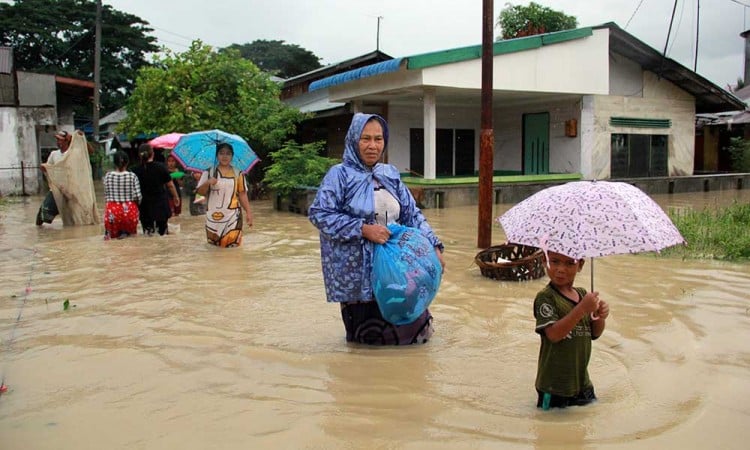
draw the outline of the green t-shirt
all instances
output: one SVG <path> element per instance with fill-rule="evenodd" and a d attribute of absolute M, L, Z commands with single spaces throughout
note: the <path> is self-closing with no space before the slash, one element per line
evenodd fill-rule
<path fill-rule="evenodd" d="M 534 315 L 536 319 L 536 326 L 535 331 L 540 334 L 541 340 L 536 381 L 536 388 L 540 391 L 564 397 L 572 397 L 591 385 L 587 369 L 591 353 L 592 331 L 592 321 L 589 315 L 584 316 L 564 339 L 556 343 L 551 342 L 546 336 L 544 329 L 563 317 L 575 307 L 576 303 L 568 299 L 551 285 L 549 284 L 538 293 L 534 302 Z M 582 288 L 574 288 L 579 294 L 579 301 L 586 294 L 586 290 Z"/>

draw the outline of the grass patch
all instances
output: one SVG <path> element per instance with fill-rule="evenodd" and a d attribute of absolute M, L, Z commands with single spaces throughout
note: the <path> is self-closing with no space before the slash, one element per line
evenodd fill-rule
<path fill-rule="evenodd" d="M 741 204 L 736 202 L 730 206 L 714 210 L 710 209 L 698 210 L 671 210 L 667 213 L 687 242 L 687 246 L 676 246 L 663 250 L 662 254 L 670 256 L 681 256 L 685 258 L 697 258 L 731 260 L 750 259 L 750 204 Z"/>

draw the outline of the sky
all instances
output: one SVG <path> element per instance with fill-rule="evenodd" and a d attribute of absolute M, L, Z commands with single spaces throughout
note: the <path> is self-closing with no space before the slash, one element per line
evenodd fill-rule
<path fill-rule="evenodd" d="M 134 14 L 149 23 L 159 44 L 183 53 L 195 38 L 215 47 L 249 43 L 255 40 L 281 40 L 288 44 L 295 44 L 319 56 L 323 65 L 332 64 L 379 49 L 394 58 L 465 46 L 482 44 L 482 0 L 198 0 L 102 0 L 117 10 Z M 670 0 L 537 0 L 538 3 L 577 18 L 579 27 L 589 26 L 612 22 L 661 53 L 667 46 L 667 56 L 692 70 L 695 63 L 697 28 L 698 40 L 697 73 L 724 88 L 744 76 L 744 39 L 738 35 L 749 28 L 750 0 L 678 0 L 668 43 L 667 39 L 674 2 Z M 493 16 L 497 17 L 508 2 L 495 0 Z M 528 4 L 527 0 L 514 0 L 511 5 Z"/>

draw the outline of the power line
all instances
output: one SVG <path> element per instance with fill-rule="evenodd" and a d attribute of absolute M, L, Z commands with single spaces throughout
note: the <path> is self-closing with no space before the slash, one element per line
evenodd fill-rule
<path fill-rule="evenodd" d="M 744 3 L 737 0 L 728 0 L 730 1 L 737 4 L 741 5 L 745 7 L 750 7 L 750 4 Z"/>
<path fill-rule="evenodd" d="M 684 11 L 687 0 L 683 0 L 681 5 L 681 9 L 680 14 L 677 25 L 675 29 L 675 36 L 679 33 L 683 16 Z M 669 46 L 669 48 L 666 53 L 668 54 L 672 52 L 671 51 L 674 45 L 677 40 L 677 38 L 675 37 Z"/>
<path fill-rule="evenodd" d="M 154 30 L 158 30 L 172 35 L 181 38 L 191 41 L 191 42 L 195 40 L 197 38 L 194 38 L 179 34 L 162 28 L 154 27 L 153 28 Z"/>
<path fill-rule="evenodd" d="M 629 19 L 626 24 L 624 28 L 627 29 L 628 27 L 628 26 L 634 17 L 637 12 L 640 8 L 644 0 L 640 0 L 637 6 Z"/>
<path fill-rule="evenodd" d="M 667 49 L 668 44 L 676 11 L 678 0 L 675 0 L 674 3 L 669 26 L 663 53 L 663 56 L 666 57 Z"/>

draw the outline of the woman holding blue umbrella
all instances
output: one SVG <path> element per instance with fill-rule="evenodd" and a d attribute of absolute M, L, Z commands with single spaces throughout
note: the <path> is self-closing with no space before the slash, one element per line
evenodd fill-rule
<path fill-rule="evenodd" d="M 211 244 L 221 247 L 235 247 L 240 245 L 242 240 L 243 209 L 248 227 L 252 226 L 253 218 L 247 193 L 248 189 L 245 178 L 241 171 L 231 164 L 234 153 L 234 147 L 230 144 L 225 142 L 216 145 L 216 157 L 217 165 L 203 172 L 196 188 L 196 192 L 207 197 L 206 220 L 206 229 L 207 241 Z"/>

